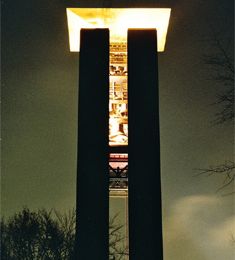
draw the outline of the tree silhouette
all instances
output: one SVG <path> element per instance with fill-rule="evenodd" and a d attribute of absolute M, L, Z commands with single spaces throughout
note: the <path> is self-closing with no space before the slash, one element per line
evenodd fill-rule
<path fill-rule="evenodd" d="M 70 211 L 66 214 L 60 214 L 57 210 L 52 210 L 48 212 L 45 210 L 31 211 L 27 208 L 23 208 L 23 210 L 15 214 L 7 220 L 1 219 L 1 259 L 4 260 L 45 260 L 53 259 L 58 260 L 67 260 L 72 259 L 74 249 L 76 216 L 75 210 Z M 123 245 L 124 237 L 121 232 L 122 226 L 117 223 L 116 216 L 114 216 L 110 221 L 110 259 L 120 260 L 128 253 Z"/>
<path fill-rule="evenodd" d="M 218 111 L 215 115 L 215 119 L 213 120 L 213 124 L 217 125 L 229 123 L 234 123 L 234 68 L 233 45 L 233 37 L 227 39 L 226 41 L 218 38 L 217 34 L 213 32 L 212 42 L 215 47 L 215 51 L 213 53 L 205 55 L 203 59 L 204 63 L 210 67 L 212 74 L 211 78 L 214 82 L 219 84 L 221 87 L 221 91 L 216 95 L 216 100 L 213 104 L 217 106 Z M 235 180 L 235 161 L 228 160 L 218 165 L 213 165 L 209 167 L 198 169 L 199 173 L 197 175 L 205 174 L 209 176 L 217 174 L 224 176 L 224 182 L 216 191 L 220 191 L 229 186 L 233 185 Z M 231 192 L 235 194 L 235 191 Z"/>
<path fill-rule="evenodd" d="M 221 91 L 217 95 L 214 105 L 217 105 L 219 111 L 215 114 L 215 118 L 213 121 L 214 124 L 221 124 L 229 122 L 233 122 L 234 118 L 234 64 L 233 51 L 231 51 L 231 44 L 233 47 L 233 39 L 228 38 L 226 42 L 219 38 L 215 32 L 212 37 L 212 46 L 215 46 L 214 51 L 210 54 L 204 55 L 203 60 L 206 65 L 210 67 L 211 73 L 211 78 L 214 82 L 218 83 L 221 87 Z"/>
<path fill-rule="evenodd" d="M 110 260 L 116 260 L 127 259 L 124 257 L 129 255 L 128 249 L 124 244 L 125 237 L 122 234 L 122 230 L 124 227 L 124 225 L 121 225 L 117 223 L 117 219 L 118 215 L 117 214 L 112 218 L 110 219 L 109 226 L 109 256 Z"/>

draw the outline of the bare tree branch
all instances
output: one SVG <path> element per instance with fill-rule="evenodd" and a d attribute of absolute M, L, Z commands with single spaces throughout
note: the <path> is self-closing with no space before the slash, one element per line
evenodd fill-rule
<path fill-rule="evenodd" d="M 0 222 L 1 259 L 13 260 L 18 259 L 33 259 L 37 260 L 42 259 L 60 259 L 67 260 L 72 259 L 74 247 L 75 237 L 76 214 L 74 209 L 70 211 L 66 214 L 62 214 L 55 210 L 46 211 L 44 209 L 36 211 L 32 211 L 27 208 L 23 208 L 19 213 L 15 213 L 12 217 L 7 220 L 3 219 Z M 123 260 L 128 254 L 128 250 L 124 244 L 125 237 L 122 231 L 123 225 L 119 224 L 117 220 L 117 214 L 114 217 L 110 219 L 109 228 L 110 233 L 109 244 L 109 260 Z"/>
<path fill-rule="evenodd" d="M 215 120 L 211 123 L 216 124 L 222 124 L 226 122 L 232 122 L 234 118 L 234 60 L 233 53 L 231 53 L 229 46 L 223 43 L 223 41 L 214 33 L 212 38 L 212 42 L 215 48 L 215 52 L 211 54 L 203 55 L 203 61 L 206 65 L 210 66 L 212 73 L 211 79 L 220 84 L 222 88 L 220 93 L 217 95 L 216 100 L 213 104 L 219 106 L 219 111 L 215 115 Z M 229 40 L 228 42 L 234 42 Z"/>
<path fill-rule="evenodd" d="M 220 85 L 221 87 L 220 93 L 216 94 L 216 101 L 212 105 L 218 106 L 218 111 L 215 115 L 215 118 L 212 123 L 215 125 L 227 123 L 234 121 L 234 71 L 233 42 L 233 38 L 232 34 L 222 40 L 218 35 L 212 27 L 212 48 L 211 54 L 203 55 L 203 62 L 210 67 L 212 74 L 211 80 Z M 196 176 L 201 175 L 205 175 L 210 176 L 218 174 L 224 176 L 224 180 L 221 186 L 216 190 L 219 192 L 234 184 L 235 178 L 235 161 L 228 161 L 224 163 L 219 165 L 215 165 L 205 168 L 197 169 L 198 174 L 197 172 Z M 230 195 L 235 193 L 235 190 L 231 192 L 224 195 Z"/>
<path fill-rule="evenodd" d="M 235 163 L 231 161 L 229 161 L 222 164 L 214 166 L 211 166 L 208 168 L 195 169 L 199 172 L 195 175 L 197 176 L 202 175 L 212 176 L 210 175 L 222 175 L 224 176 L 224 180 L 222 185 L 217 189 L 217 192 L 219 192 L 227 187 L 233 185 L 231 184 L 235 184 Z M 232 194 L 235 192 L 235 191 L 233 192 L 229 193 Z"/>

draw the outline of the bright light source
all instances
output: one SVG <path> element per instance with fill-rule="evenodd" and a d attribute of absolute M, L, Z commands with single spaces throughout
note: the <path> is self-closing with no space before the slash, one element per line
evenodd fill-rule
<path fill-rule="evenodd" d="M 71 52 L 80 52 L 80 28 L 110 28 L 110 42 L 127 42 L 127 32 L 128 28 L 156 28 L 157 32 L 158 46 L 158 51 L 164 51 L 165 44 L 171 9 L 169 8 L 67 8 L 67 15 L 69 35 L 70 49 Z"/>

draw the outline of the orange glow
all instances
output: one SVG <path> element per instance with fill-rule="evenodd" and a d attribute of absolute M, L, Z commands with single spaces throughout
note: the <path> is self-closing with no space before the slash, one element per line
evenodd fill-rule
<path fill-rule="evenodd" d="M 109 94 L 109 142 L 110 146 L 114 146 L 127 145 L 128 143 L 128 105 L 127 107 L 128 100 L 127 77 L 127 48 L 126 44 L 117 42 L 110 44 L 110 57 Z"/>
<path fill-rule="evenodd" d="M 171 9 L 169 8 L 67 8 L 67 15 L 69 35 L 70 49 L 71 52 L 79 52 L 80 48 L 80 28 L 110 28 L 110 42 L 127 42 L 127 32 L 128 28 L 156 28 L 157 32 L 158 46 L 158 51 L 164 51 L 165 44 Z"/>
<path fill-rule="evenodd" d="M 80 52 L 80 30 L 83 28 L 109 28 L 110 36 L 110 51 L 109 84 L 109 146 L 124 146 L 128 145 L 128 87 L 127 81 L 128 74 L 127 63 L 127 32 L 129 28 L 134 29 L 155 28 L 157 35 L 157 45 L 159 49 L 155 50 L 160 52 L 164 51 L 165 44 L 171 9 L 167 8 L 67 8 L 67 16 L 69 36 L 70 50 L 72 52 Z"/>

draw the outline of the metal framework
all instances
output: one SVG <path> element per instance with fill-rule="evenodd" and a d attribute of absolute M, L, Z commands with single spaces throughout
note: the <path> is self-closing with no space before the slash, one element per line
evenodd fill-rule
<path fill-rule="evenodd" d="M 128 187 L 128 165 L 127 165 L 123 168 L 119 168 L 121 167 L 114 168 L 110 166 L 109 167 L 109 189 L 127 189 Z"/>
<path fill-rule="evenodd" d="M 111 155 L 110 153 L 109 164 L 109 189 L 110 191 L 115 190 L 127 190 L 128 188 L 128 156 L 129 155 L 125 154 L 112 153 Z"/>

